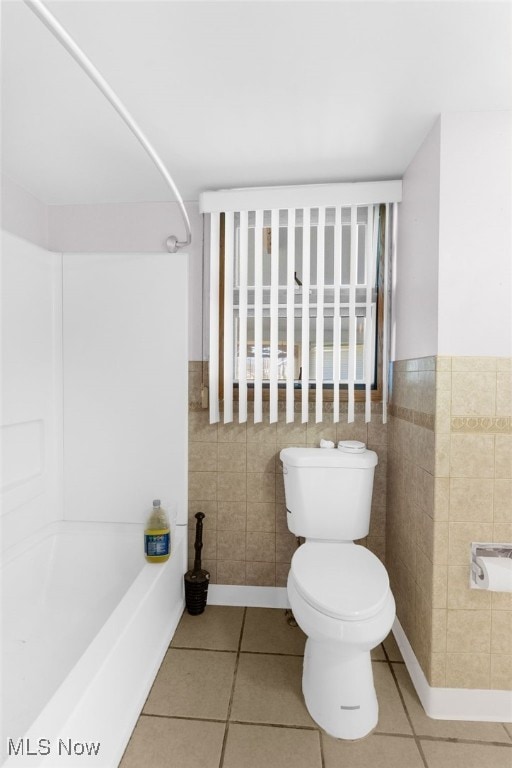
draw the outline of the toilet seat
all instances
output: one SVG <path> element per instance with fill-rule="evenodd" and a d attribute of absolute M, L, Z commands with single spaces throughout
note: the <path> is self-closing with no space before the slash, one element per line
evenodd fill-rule
<path fill-rule="evenodd" d="M 293 555 L 290 570 L 297 590 L 303 599 L 314 608 L 327 616 L 346 621 L 358 621 L 370 618 L 377 614 L 385 604 L 389 591 L 389 580 L 387 572 L 380 560 L 366 548 L 352 543 L 306 542 Z"/>

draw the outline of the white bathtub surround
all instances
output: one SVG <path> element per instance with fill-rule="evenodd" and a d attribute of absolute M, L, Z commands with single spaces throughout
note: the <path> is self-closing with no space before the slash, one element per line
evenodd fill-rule
<path fill-rule="evenodd" d="M 177 529 L 171 558 L 165 564 L 150 564 L 145 561 L 143 551 L 143 526 L 131 524 L 59 522 L 51 524 L 7 553 L 2 571 L 3 623 L 2 645 L 10 661 L 4 668 L 3 684 L 4 708 L 2 758 L 8 757 L 9 739 L 13 745 L 5 766 L 66 766 L 90 764 L 100 768 L 111 768 L 119 762 L 139 713 L 182 613 L 184 605 L 182 574 L 185 566 L 185 526 Z M 80 754 L 70 757 L 62 745 L 59 756 L 59 739 L 64 744 L 100 743 L 98 754 L 90 758 Z M 35 751 L 43 738 L 40 756 L 26 756 L 27 743 Z M 25 755 L 12 753 L 24 738 Z"/>
<path fill-rule="evenodd" d="M 2 605 L 4 612 L 2 654 L 2 751 L 11 766 L 93 765 L 97 768 L 112 768 L 117 765 L 184 607 L 183 582 L 187 511 L 187 330 L 187 258 L 185 254 L 54 254 L 6 233 L 3 237 L 2 270 L 3 394 L 2 427 L 7 473 L 2 490 Z M 178 523 L 172 531 L 172 556 L 166 564 L 148 564 L 143 555 L 143 531 L 151 500 L 158 496 Z M 86 745 L 100 744 L 98 754 L 85 755 Z"/>

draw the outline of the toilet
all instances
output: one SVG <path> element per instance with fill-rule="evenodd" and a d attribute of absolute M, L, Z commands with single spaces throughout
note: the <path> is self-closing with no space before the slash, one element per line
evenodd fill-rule
<path fill-rule="evenodd" d="M 353 540 L 365 537 L 369 531 L 374 472 L 378 461 L 377 454 L 358 441 L 344 441 L 335 448 L 284 448 L 280 454 L 283 466 L 288 528 L 297 536 L 305 537 L 305 543 L 297 549 L 292 558 L 287 585 L 288 599 L 296 621 L 307 636 L 304 658 L 302 688 L 307 709 L 318 725 L 335 738 L 354 740 L 364 737 L 374 729 L 378 720 L 378 704 L 374 687 L 370 653 L 388 634 L 395 618 L 395 605 L 386 569 L 378 558 L 365 547 L 355 544 Z"/>

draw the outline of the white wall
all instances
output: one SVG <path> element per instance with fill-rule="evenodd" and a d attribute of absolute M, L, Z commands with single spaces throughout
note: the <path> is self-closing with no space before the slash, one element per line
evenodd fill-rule
<path fill-rule="evenodd" d="M 2 545 L 7 547 L 49 522 L 62 517 L 61 489 L 62 471 L 62 361 L 61 353 L 62 311 L 61 256 L 46 251 L 9 233 L 2 233 L 2 286 L 1 309 L 2 331 L 2 405 L 1 422 L 2 444 L 2 485 L 1 489 Z"/>
<path fill-rule="evenodd" d="M 2 229 L 42 247 L 48 249 L 48 207 L 35 197 L 13 182 L 3 174 L 1 180 L 1 225 Z"/>
<path fill-rule="evenodd" d="M 440 121 L 438 120 L 419 149 L 403 177 L 403 198 L 398 210 L 397 260 L 394 278 L 395 288 L 393 299 L 393 309 L 395 342 L 394 359 L 407 359 L 437 354 L 438 334 L 438 301 L 440 170 Z"/>
<path fill-rule="evenodd" d="M 169 509 L 177 512 L 182 523 L 187 521 L 187 327 L 187 257 L 183 254 L 64 254 L 64 306 L 63 310 L 64 344 L 64 512 L 67 519 L 142 523 L 154 497 L 160 498 Z"/>
<path fill-rule="evenodd" d="M 394 308 L 396 323 L 396 345 L 394 359 L 404 359 L 437 354 L 451 356 L 508 356 L 512 354 L 512 118 L 510 112 L 444 113 L 426 139 L 405 173 L 403 183 L 403 201 L 399 208 L 398 247 Z"/>
<path fill-rule="evenodd" d="M 185 235 L 181 214 L 178 205 L 172 202 L 159 203 L 135 203 L 88 205 L 50 206 L 48 210 L 49 218 L 49 247 L 53 250 L 64 252 L 116 253 L 165 252 L 165 243 L 168 236 L 174 234 L 182 240 Z M 202 360 L 202 350 L 206 348 L 202 341 L 202 259 L 203 225 L 197 202 L 185 203 L 192 230 L 192 243 L 187 249 L 189 270 L 188 326 L 189 338 L 188 360 Z M 168 254 L 168 258 L 172 260 L 174 256 Z"/>
<path fill-rule="evenodd" d="M 439 271 L 439 328 L 438 353 L 442 355 L 507 356 L 512 354 L 511 336 L 512 328 L 512 224 L 512 112 L 448 113 L 441 118 L 441 173 Z"/>

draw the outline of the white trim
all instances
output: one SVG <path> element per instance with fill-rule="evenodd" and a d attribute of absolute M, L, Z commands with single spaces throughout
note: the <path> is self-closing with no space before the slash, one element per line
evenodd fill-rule
<path fill-rule="evenodd" d="M 199 213 L 267 209 L 306 208 L 367 205 L 382 203 L 402 202 L 402 180 L 397 180 L 386 181 L 322 184 L 230 189 L 202 192 L 199 197 Z"/>
<path fill-rule="evenodd" d="M 251 586 L 228 585 L 210 584 L 208 590 L 207 603 L 213 605 L 238 606 L 278 608 L 282 608 L 286 609 L 290 607 L 288 602 L 287 591 L 285 587 L 273 587 Z"/>
<path fill-rule="evenodd" d="M 395 638 L 403 657 L 415 689 L 427 715 L 433 719 L 497 722 L 512 722 L 512 691 L 502 690 L 445 688 L 431 687 L 428 682 L 400 623 L 396 618 L 392 630 Z"/>

